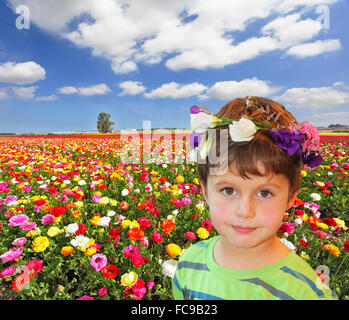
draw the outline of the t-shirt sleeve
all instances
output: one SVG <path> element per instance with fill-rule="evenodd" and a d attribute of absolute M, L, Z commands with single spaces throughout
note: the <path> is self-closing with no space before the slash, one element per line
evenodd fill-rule
<path fill-rule="evenodd" d="M 178 280 L 178 272 L 176 272 L 174 277 L 172 281 L 172 287 L 173 299 L 176 300 L 184 300 L 183 294 Z"/>

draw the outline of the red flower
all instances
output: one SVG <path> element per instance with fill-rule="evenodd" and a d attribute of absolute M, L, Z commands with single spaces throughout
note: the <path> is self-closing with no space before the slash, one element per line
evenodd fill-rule
<path fill-rule="evenodd" d="M 78 222 L 80 223 L 76 223 L 78 224 L 78 228 L 79 228 L 75 233 L 78 237 L 78 235 L 82 235 L 86 232 L 86 228 L 85 224 Z"/>
<path fill-rule="evenodd" d="M 116 265 L 110 264 L 106 266 L 102 269 L 102 276 L 109 279 L 113 279 L 117 276 L 119 272 L 119 269 Z"/>
<path fill-rule="evenodd" d="M 299 240 L 300 245 L 305 248 L 309 247 L 309 244 L 303 240 Z"/>
<path fill-rule="evenodd" d="M 201 227 L 207 229 L 205 230 L 210 231 L 212 228 L 212 224 L 210 220 L 203 220 L 201 224 Z"/>
<path fill-rule="evenodd" d="M 345 252 L 349 253 L 349 240 L 345 241 L 343 245 L 344 245 L 344 248 Z"/>
<path fill-rule="evenodd" d="M 119 227 L 114 227 L 116 228 L 112 228 L 109 230 L 109 234 L 112 239 L 116 239 L 116 238 L 119 234 Z"/>
<path fill-rule="evenodd" d="M 66 210 L 63 206 L 56 206 L 58 207 L 54 207 L 52 211 L 53 215 L 56 217 L 58 217 L 65 214 Z"/>
<path fill-rule="evenodd" d="M 31 276 L 29 272 L 28 271 L 24 272 L 24 271 L 14 279 L 12 283 L 12 290 L 17 292 L 18 291 L 20 290 L 27 284 L 31 281 Z"/>
<path fill-rule="evenodd" d="M 136 267 L 138 267 L 142 265 L 145 261 L 143 257 L 139 254 L 133 254 L 131 258 L 131 263 Z"/>
<path fill-rule="evenodd" d="M 151 222 L 145 217 L 142 217 L 138 218 L 138 221 L 142 230 L 144 230 L 148 228 L 149 227 L 150 227 Z"/>
<path fill-rule="evenodd" d="M 163 238 L 161 234 L 155 231 L 151 234 L 151 240 L 156 241 L 154 242 L 161 243 L 163 239 Z"/>
<path fill-rule="evenodd" d="M 46 201 L 44 199 L 40 199 L 36 201 L 35 200 L 35 204 L 38 206 L 42 206 L 46 204 Z"/>
<path fill-rule="evenodd" d="M 329 217 L 331 218 L 327 218 L 323 219 L 323 223 L 327 224 L 329 226 L 333 226 L 333 227 L 337 226 L 337 223 L 336 222 L 333 218 Z"/>
<path fill-rule="evenodd" d="M 120 204 L 120 208 L 124 210 L 126 210 L 128 207 L 128 203 L 126 201 L 122 201 Z"/>

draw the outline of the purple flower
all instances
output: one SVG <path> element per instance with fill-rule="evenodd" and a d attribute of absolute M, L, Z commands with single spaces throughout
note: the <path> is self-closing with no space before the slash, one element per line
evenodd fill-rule
<path fill-rule="evenodd" d="M 191 150 L 196 149 L 194 148 L 198 147 L 201 137 L 199 133 L 193 132 L 190 136 L 190 142 Z"/>
<path fill-rule="evenodd" d="M 291 132 L 285 129 L 281 129 L 277 131 L 274 129 L 269 129 L 269 133 L 270 132 L 275 143 L 282 149 L 287 151 L 289 155 L 293 155 L 296 153 L 300 155 L 301 157 L 302 153 L 302 144 L 306 138 L 306 135 L 297 131 L 295 132 Z"/>
<path fill-rule="evenodd" d="M 302 160 L 304 164 L 308 164 L 311 168 L 317 167 L 317 166 L 321 165 L 322 161 L 323 160 L 321 155 L 319 153 L 318 155 L 315 153 L 311 153 L 307 156 L 306 157 L 303 153 L 302 156 Z"/>
<path fill-rule="evenodd" d="M 196 114 L 202 112 L 203 112 L 198 106 L 194 105 L 195 106 L 192 106 L 190 110 L 191 110 L 191 114 Z"/>

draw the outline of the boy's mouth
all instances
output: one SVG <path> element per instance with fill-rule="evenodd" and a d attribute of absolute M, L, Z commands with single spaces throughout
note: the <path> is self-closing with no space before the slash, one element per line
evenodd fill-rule
<path fill-rule="evenodd" d="M 246 234 L 254 231 L 257 228 L 251 227 L 236 226 L 232 226 L 235 231 L 241 234 Z"/>

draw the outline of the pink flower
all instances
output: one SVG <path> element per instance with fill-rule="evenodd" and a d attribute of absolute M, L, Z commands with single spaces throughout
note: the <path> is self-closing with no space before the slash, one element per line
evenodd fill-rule
<path fill-rule="evenodd" d="M 12 226 L 18 226 L 22 224 L 27 222 L 29 219 L 29 217 L 27 215 L 23 214 L 19 214 L 14 216 L 9 219 L 9 225 Z"/>
<path fill-rule="evenodd" d="M 155 284 L 154 281 L 148 281 L 147 286 L 148 290 L 152 289 L 153 288 Z"/>
<path fill-rule="evenodd" d="M 186 232 L 186 235 L 185 233 L 184 237 L 192 240 L 196 239 L 196 237 L 194 233 L 192 232 Z"/>
<path fill-rule="evenodd" d="M 4 201 L 5 204 L 9 204 L 10 203 L 18 200 L 18 197 L 16 196 L 7 196 Z"/>
<path fill-rule="evenodd" d="M 148 248 L 149 244 L 149 242 L 147 238 L 148 237 L 144 237 L 140 239 L 140 245 L 146 247 L 144 248 Z"/>
<path fill-rule="evenodd" d="M 292 234 L 294 231 L 294 224 L 290 222 L 285 222 L 281 224 L 280 230 L 281 230 L 288 233 L 288 234 Z"/>
<path fill-rule="evenodd" d="M 163 238 L 161 234 L 155 231 L 151 234 L 151 240 L 152 240 L 158 243 L 162 243 L 161 242 Z"/>
<path fill-rule="evenodd" d="M 29 193 L 31 191 L 31 187 L 28 185 L 27 185 L 21 190 L 24 192 Z"/>
<path fill-rule="evenodd" d="M 11 267 L 8 267 L 4 269 L 0 272 L 0 276 L 5 277 L 10 276 L 15 273 L 15 269 L 14 266 L 9 266 Z"/>
<path fill-rule="evenodd" d="M 307 136 L 307 138 L 303 144 L 303 150 L 301 151 L 305 152 L 306 150 L 311 151 L 320 151 L 320 139 L 318 133 L 318 129 L 311 124 L 310 122 L 306 121 L 305 121 L 293 127 L 293 129 L 297 130 L 302 133 L 305 133 Z"/>
<path fill-rule="evenodd" d="M 102 296 L 106 294 L 107 292 L 107 288 L 103 287 L 99 289 L 98 294 L 100 296 Z"/>
<path fill-rule="evenodd" d="M 18 247 L 20 248 L 13 248 L 2 255 L 0 256 L 0 260 L 1 259 L 6 262 L 12 261 L 18 258 L 19 258 L 22 253 L 24 249 L 23 247 Z"/>
<path fill-rule="evenodd" d="M 23 230 L 28 231 L 36 228 L 37 226 L 38 225 L 34 222 L 26 222 L 22 224 L 21 223 L 20 228 Z"/>
<path fill-rule="evenodd" d="M 41 218 L 41 222 L 42 224 L 47 225 L 53 222 L 53 220 L 54 216 L 50 214 L 48 214 L 46 215 Z"/>
<path fill-rule="evenodd" d="M 103 254 L 97 253 L 91 256 L 90 264 L 97 272 L 103 269 L 107 264 L 107 257 Z"/>
<path fill-rule="evenodd" d="M 79 298 L 75 299 L 76 300 L 93 300 L 95 299 L 89 296 L 85 296 L 87 295 L 83 296 Z"/>
<path fill-rule="evenodd" d="M 210 220 L 203 220 L 201 223 L 201 227 L 206 229 L 207 231 L 211 231 L 212 227 L 212 224 Z"/>
<path fill-rule="evenodd" d="M 20 237 L 22 238 L 18 238 L 13 241 L 12 244 L 16 246 L 23 246 L 27 241 L 28 240 L 24 237 Z"/>
<path fill-rule="evenodd" d="M 145 261 L 143 257 L 139 254 L 133 254 L 131 258 L 131 263 L 136 267 L 138 267 L 142 265 Z"/>
<path fill-rule="evenodd" d="M 131 258 L 134 254 L 140 254 L 140 251 L 138 247 L 133 245 L 130 245 L 126 247 L 123 252 L 125 257 L 127 258 Z"/>
<path fill-rule="evenodd" d="M 100 201 L 101 197 L 99 194 L 95 194 L 92 198 L 92 202 L 93 201 L 97 203 Z"/>
<path fill-rule="evenodd" d="M 43 265 L 42 267 L 43 260 L 40 260 L 34 259 L 32 260 L 27 262 L 26 265 L 29 269 L 30 270 L 32 275 L 35 276 L 36 276 L 38 272 L 43 270 Z"/>
<path fill-rule="evenodd" d="M 142 279 L 138 278 L 137 282 L 135 284 L 132 288 L 133 296 L 134 299 L 137 300 L 141 299 L 145 294 L 146 292 L 145 283 Z"/>

